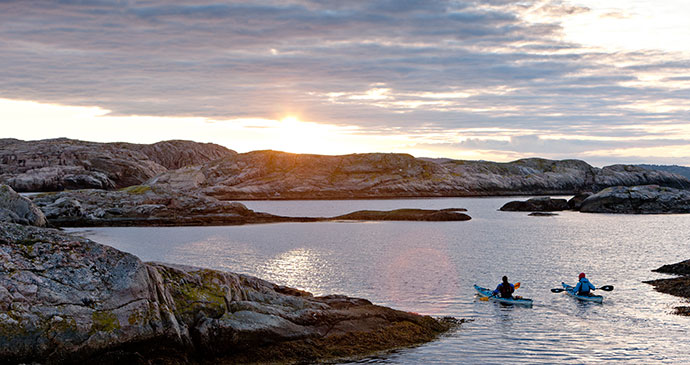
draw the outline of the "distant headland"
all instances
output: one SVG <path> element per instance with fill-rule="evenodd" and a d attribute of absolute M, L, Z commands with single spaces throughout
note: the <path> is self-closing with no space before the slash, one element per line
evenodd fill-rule
<path fill-rule="evenodd" d="M 97 143 L 61 138 L 35 141 L 23 141 L 15 139 L 0 139 L 0 181 L 20 192 L 55 191 L 91 188 L 113 190 L 138 185 L 156 186 L 228 200 L 277 199 L 362 199 L 418 197 L 496 196 L 519 195 L 569 195 L 581 192 L 596 192 L 614 186 L 656 185 L 680 189 L 690 188 L 690 179 L 675 173 L 633 165 L 615 165 L 598 168 L 580 160 L 550 160 L 539 158 L 522 159 L 505 163 L 498 162 L 416 158 L 408 154 L 372 153 L 333 156 L 264 151 L 239 153 L 215 144 L 176 140 L 147 144 L 115 143 Z"/>

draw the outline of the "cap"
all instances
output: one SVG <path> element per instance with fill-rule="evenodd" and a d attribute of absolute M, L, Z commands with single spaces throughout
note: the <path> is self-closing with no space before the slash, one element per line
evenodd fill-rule
<path fill-rule="evenodd" d="M 581 279 L 585 277 L 586 276 L 585 273 L 580 273 L 579 275 L 579 279 Z"/>

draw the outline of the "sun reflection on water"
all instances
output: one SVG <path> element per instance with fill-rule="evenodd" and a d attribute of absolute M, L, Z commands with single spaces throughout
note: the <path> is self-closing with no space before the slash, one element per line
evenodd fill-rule
<path fill-rule="evenodd" d="M 260 277 L 270 277 L 272 281 L 278 284 L 294 287 L 312 292 L 315 296 L 326 294 L 326 280 L 332 276 L 333 266 L 329 264 L 323 253 L 311 249 L 303 248 L 298 248 L 280 254 L 267 261 L 266 263 L 257 268 Z"/>

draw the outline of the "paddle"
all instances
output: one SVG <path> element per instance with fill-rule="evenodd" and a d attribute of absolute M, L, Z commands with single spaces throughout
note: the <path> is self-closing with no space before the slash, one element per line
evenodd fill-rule
<path fill-rule="evenodd" d="M 492 295 L 488 297 L 480 297 L 479 300 L 482 301 L 488 301 L 490 297 L 495 297 L 495 295 Z M 518 289 L 522 283 L 518 282 L 514 284 L 514 289 Z"/>
<path fill-rule="evenodd" d="M 605 285 L 601 287 L 596 290 L 610 291 L 614 290 L 614 286 L 612 285 Z M 554 288 L 549 290 L 554 293 L 559 293 L 565 291 L 565 289 L 563 288 Z"/>

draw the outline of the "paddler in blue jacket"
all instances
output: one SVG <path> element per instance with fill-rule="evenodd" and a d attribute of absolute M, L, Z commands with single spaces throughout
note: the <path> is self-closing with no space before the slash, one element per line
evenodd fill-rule
<path fill-rule="evenodd" d="M 512 294 L 515 290 L 514 285 L 508 282 L 508 280 L 507 276 L 503 276 L 502 281 L 493 292 L 494 297 L 500 293 L 500 297 L 503 298 L 509 298 L 513 299 Z"/>
<path fill-rule="evenodd" d="M 585 273 L 580 273 L 579 276 L 579 280 L 578 284 L 574 287 L 574 292 L 579 295 L 583 295 L 587 296 L 592 295 L 589 291 L 596 290 L 595 286 L 591 283 L 589 281 L 586 277 Z"/>

